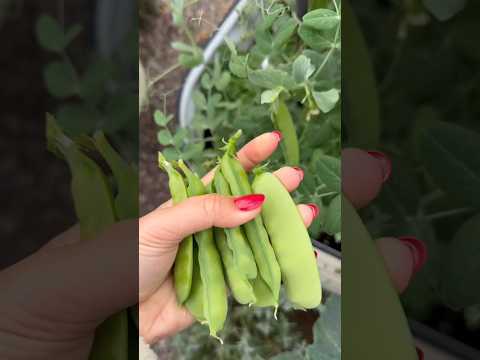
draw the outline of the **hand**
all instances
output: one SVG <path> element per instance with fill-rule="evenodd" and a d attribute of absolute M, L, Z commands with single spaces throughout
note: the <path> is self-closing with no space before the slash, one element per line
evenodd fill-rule
<path fill-rule="evenodd" d="M 379 193 L 384 182 L 387 181 L 391 173 L 391 166 L 390 161 L 384 154 L 374 151 L 369 152 L 356 149 L 345 149 L 342 154 L 342 178 L 343 192 L 356 208 L 366 207 Z M 386 266 L 394 285 L 398 292 L 403 292 L 407 287 L 415 272 L 419 270 L 425 262 L 427 254 L 425 244 L 421 241 L 410 236 L 398 237 L 384 237 L 376 240 L 378 251 L 384 256 Z"/>
<path fill-rule="evenodd" d="M 241 225 L 251 220 L 260 213 L 262 202 L 252 201 L 251 196 L 232 198 L 212 194 L 189 199 L 174 207 L 171 202 L 167 202 L 151 213 L 140 219 L 140 242 L 139 246 L 140 262 L 140 292 L 139 296 L 140 308 L 140 333 L 147 343 L 153 343 L 166 336 L 172 335 L 192 324 L 194 319 L 187 309 L 178 305 L 174 290 L 171 272 L 178 246 L 183 238 L 191 234 L 214 226 L 223 227 L 232 227 Z M 264 133 L 244 146 L 238 153 L 238 158 L 247 171 L 266 159 L 276 150 L 281 139 L 280 132 Z M 298 187 L 303 179 L 303 172 L 300 168 L 284 167 L 274 172 L 289 192 Z M 309 226 L 319 211 L 315 204 L 297 205 L 306 226 Z M 212 171 L 203 178 L 204 183 L 211 182 L 213 175 Z"/>

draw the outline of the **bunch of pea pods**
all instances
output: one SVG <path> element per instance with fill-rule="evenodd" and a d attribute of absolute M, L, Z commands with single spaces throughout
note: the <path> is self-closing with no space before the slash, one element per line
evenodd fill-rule
<path fill-rule="evenodd" d="M 212 183 L 206 186 L 196 174 L 181 160 L 174 163 L 168 162 L 163 155 L 159 152 L 159 165 L 169 175 L 169 186 L 173 202 L 177 204 L 190 197 L 213 193 L 217 193 L 224 196 L 242 196 L 254 193 L 265 195 L 265 201 L 260 215 L 243 225 L 235 228 L 211 228 L 192 235 L 182 241 L 177 252 L 174 269 L 174 283 L 178 302 L 186 307 L 198 321 L 209 327 L 210 335 L 220 340 L 218 333 L 223 327 L 227 317 L 229 293 L 238 303 L 250 306 L 272 307 L 276 313 L 279 302 L 279 295 L 282 282 L 285 289 L 286 296 L 294 308 L 303 309 L 315 308 L 320 304 L 322 297 L 322 288 L 312 245 L 307 230 L 292 198 L 278 178 L 270 172 L 257 171 L 252 183 L 240 162 L 236 157 L 236 144 L 242 133 L 240 129 L 228 141 L 224 148 L 225 152 L 219 160 Z"/>

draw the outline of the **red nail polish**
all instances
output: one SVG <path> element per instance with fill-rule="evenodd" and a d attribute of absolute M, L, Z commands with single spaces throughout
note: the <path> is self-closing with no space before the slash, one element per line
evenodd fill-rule
<path fill-rule="evenodd" d="M 423 360 L 424 358 L 424 354 L 422 350 L 420 348 L 416 347 L 416 349 L 418 357 L 419 360 Z"/>
<path fill-rule="evenodd" d="M 273 134 L 277 137 L 278 141 L 281 141 L 283 137 L 283 136 L 282 132 L 281 132 L 277 130 L 273 131 L 272 134 Z"/>
<path fill-rule="evenodd" d="M 383 179 L 384 183 L 390 176 L 392 170 L 391 161 L 384 153 L 376 151 L 367 151 L 368 154 L 376 159 L 380 162 L 383 172 Z"/>
<path fill-rule="evenodd" d="M 265 195 L 261 194 L 252 194 L 250 195 L 242 196 L 235 199 L 234 202 L 237 208 L 242 211 L 250 211 L 254 210 L 258 208 L 264 203 L 265 199 Z"/>
<path fill-rule="evenodd" d="M 304 176 L 304 172 L 303 169 L 297 166 L 294 166 L 293 169 L 294 169 L 298 172 L 300 176 L 300 180 L 303 180 Z"/>
<path fill-rule="evenodd" d="M 319 213 L 319 209 L 317 205 L 312 203 L 311 203 L 306 205 L 310 207 L 310 208 L 313 213 L 313 217 L 315 218 L 317 217 Z"/>
<path fill-rule="evenodd" d="M 414 260 L 414 272 L 418 272 L 422 268 L 426 261 L 428 256 L 427 248 L 424 242 L 419 240 L 414 237 L 409 236 L 399 237 L 402 242 L 408 246 L 412 253 Z"/>

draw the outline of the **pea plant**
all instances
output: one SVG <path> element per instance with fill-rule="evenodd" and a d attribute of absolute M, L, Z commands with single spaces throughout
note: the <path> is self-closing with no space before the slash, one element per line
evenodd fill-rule
<path fill-rule="evenodd" d="M 154 119 L 159 127 L 158 142 L 165 146 L 164 153 L 168 160 L 184 159 L 190 161 L 199 173 L 203 173 L 215 165 L 224 140 L 238 129 L 242 129 L 248 140 L 262 133 L 278 129 L 283 135 L 281 150 L 270 159 L 270 165 L 273 169 L 284 165 L 299 166 L 305 171 L 305 181 L 295 195 L 297 201 L 314 202 L 322 208 L 321 215 L 310 229 L 311 236 L 334 244 L 340 241 L 340 176 L 341 94 L 340 90 L 341 26 L 341 1 L 311 3 L 318 6 L 301 18 L 297 16 L 290 3 L 282 1 L 267 1 L 259 3 L 252 0 L 242 14 L 239 24 L 251 24 L 255 20 L 254 26 L 244 26 L 255 31 L 246 31 L 238 43 L 226 38 L 222 47 L 218 49 L 212 62 L 208 64 L 193 95 L 195 114 L 189 127 L 172 130 L 173 117 L 160 110 L 155 112 Z M 171 45 L 180 52 L 178 66 L 195 66 L 202 58 L 200 48 L 191 41 L 189 26 L 183 15 L 185 4 L 181 1 L 171 1 L 172 20 L 185 36 L 187 42 L 175 42 Z"/>

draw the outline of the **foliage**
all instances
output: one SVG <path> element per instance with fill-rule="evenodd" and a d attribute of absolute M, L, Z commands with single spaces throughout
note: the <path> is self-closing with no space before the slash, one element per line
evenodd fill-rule
<path fill-rule="evenodd" d="M 373 236 L 396 235 L 412 235 L 426 242 L 429 254 L 427 263 L 414 277 L 402 299 L 409 316 L 433 325 L 447 322 L 456 326 L 466 320 L 464 325 L 472 328 L 477 321 L 475 309 L 479 305 L 478 280 L 478 229 L 480 165 L 477 155 L 480 149 L 478 93 L 479 47 L 477 43 L 469 40 L 480 28 L 477 18 L 480 8 L 478 3 L 470 1 L 449 1 L 419 0 L 391 4 L 386 8 L 370 2 L 368 7 L 363 2 L 351 1 L 359 16 L 359 20 L 371 48 L 371 62 L 376 64 L 376 88 L 380 101 L 381 121 L 376 124 L 376 131 L 381 134 L 381 146 L 391 159 L 393 166 L 392 176 L 385 185 L 379 198 L 362 214 Z M 355 144 L 355 134 L 346 134 L 344 146 Z M 355 67 L 346 60 L 344 68 Z M 439 314 L 446 314 L 444 318 L 439 318 Z"/>
<path fill-rule="evenodd" d="M 59 126 L 70 136 L 76 137 L 87 134 L 91 134 L 100 129 L 112 137 L 116 144 L 121 146 L 122 152 L 136 159 L 137 146 L 133 143 L 131 133 L 136 139 L 137 123 L 133 119 L 137 119 L 137 89 L 132 88 L 138 79 L 131 79 L 124 71 L 125 66 L 118 61 L 116 62 L 88 52 L 86 55 L 77 53 L 75 64 L 69 53 L 75 51 L 74 42 L 79 37 L 83 30 L 80 25 L 74 25 L 66 29 L 54 18 L 48 15 L 42 15 L 36 22 L 36 35 L 38 43 L 47 51 L 53 54 L 53 60 L 46 65 L 43 75 L 46 87 L 51 96 L 60 104 L 55 114 Z M 137 40 L 129 34 L 125 40 L 125 54 L 119 57 L 124 58 L 137 53 L 130 50 L 133 46 L 137 46 Z M 131 62 L 136 62 L 136 56 Z"/>
<path fill-rule="evenodd" d="M 165 155 L 171 160 L 182 158 L 190 161 L 201 174 L 215 165 L 223 139 L 237 129 L 242 129 L 249 140 L 261 133 L 279 129 L 283 135 L 281 150 L 270 159 L 270 167 L 275 168 L 286 165 L 299 166 L 305 171 L 305 181 L 296 193 L 296 200 L 316 203 L 322 207 L 321 216 L 311 228 L 311 235 L 317 239 L 324 228 L 340 240 L 340 208 L 329 205 L 339 191 L 339 186 L 330 187 L 332 178 L 340 179 L 340 106 L 341 102 L 340 85 L 341 80 L 340 67 L 341 48 L 340 17 L 340 3 L 333 1 L 327 7 L 310 11 L 303 19 L 298 19 L 288 4 L 282 1 L 266 1 L 263 8 L 253 0 L 244 11 L 240 23 L 250 23 L 254 14 L 261 14 L 254 32 L 244 34 L 240 42 L 235 43 L 227 38 L 224 45 L 216 53 L 212 63 L 208 64 L 193 95 L 193 100 L 196 111 L 190 127 L 171 132 L 170 119 L 162 112 L 156 112 L 155 120 L 159 126 L 158 142 L 166 147 Z M 174 22 L 185 30 L 185 22 L 180 15 L 183 1 L 171 1 Z M 176 42 L 172 45 L 183 55 L 195 56 L 195 47 Z M 316 169 L 328 167 L 331 171 L 325 175 Z"/>

